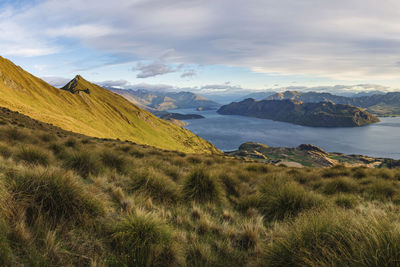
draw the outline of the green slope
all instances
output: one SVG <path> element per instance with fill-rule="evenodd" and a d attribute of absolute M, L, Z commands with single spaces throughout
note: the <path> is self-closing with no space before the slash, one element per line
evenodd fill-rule
<path fill-rule="evenodd" d="M 30 74 L 6 59 L 0 57 L 0 105 L 27 115 L 35 119 L 58 126 L 64 129 L 95 137 L 108 138 L 117 138 L 154 146 L 158 148 L 196 153 L 214 153 L 219 151 L 213 145 L 183 128 L 157 118 L 150 113 L 136 106 L 120 96 L 87 81 L 78 75 L 62 90 L 53 87 L 42 80 Z"/>

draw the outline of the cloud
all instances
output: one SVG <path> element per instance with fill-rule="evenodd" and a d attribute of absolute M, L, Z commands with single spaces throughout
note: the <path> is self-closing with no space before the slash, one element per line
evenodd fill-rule
<path fill-rule="evenodd" d="M 139 78 L 145 78 L 152 77 L 169 73 L 175 72 L 178 70 L 176 69 L 171 67 L 161 62 L 155 62 L 148 64 L 147 65 L 140 62 L 135 65 L 137 66 L 132 68 L 132 71 L 139 71 L 139 72 L 136 77 Z"/>
<path fill-rule="evenodd" d="M 9 56 L 15 56 L 30 57 L 48 55 L 56 53 L 60 51 L 59 45 L 53 43 L 37 29 L 32 29 L 30 25 L 30 21 L 32 19 L 29 15 L 26 22 L 23 13 L 21 16 L 16 10 L 9 6 L 2 6 L 0 13 L 0 50 L 2 55 Z"/>
<path fill-rule="evenodd" d="M 101 82 L 98 82 L 98 86 L 99 85 L 103 87 L 109 87 L 124 88 L 129 87 L 130 83 L 126 80 L 120 79 L 122 80 L 109 80 Z"/>
<path fill-rule="evenodd" d="M 48 76 L 46 77 L 42 77 L 42 79 L 51 85 L 55 87 L 60 88 L 66 85 L 71 79 L 60 77 L 52 76 Z"/>
<path fill-rule="evenodd" d="M 81 25 L 71 26 L 66 26 L 58 28 L 53 28 L 49 29 L 46 33 L 50 36 L 55 37 L 61 37 L 84 38 L 100 38 L 100 37 L 118 33 L 118 29 L 110 27 L 106 25 L 86 24 Z"/>
<path fill-rule="evenodd" d="M 139 84 L 131 85 L 126 89 L 138 90 L 157 91 L 178 91 L 182 89 L 171 85 L 161 84 L 153 84 L 141 83 Z"/>
<path fill-rule="evenodd" d="M 278 88 L 274 88 L 275 91 L 300 91 L 307 92 L 311 91 L 318 92 L 329 92 L 335 94 L 343 95 L 352 94 L 359 92 L 368 92 L 375 91 L 388 92 L 393 91 L 393 88 L 386 86 L 379 85 L 373 84 L 359 84 L 355 85 L 346 85 L 324 86 L 307 87 L 303 86 L 293 86 Z"/>
<path fill-rule="evenodd" d="M 211 65 L 216 64 L 249 68 L 255 72 L 272 73 L 283 75 L 307 75 L 327 77 L 338 80 L 381 79 L 396 79 L 399 73 L 400 44 L 400 1 L 389 0 L 384 3 L 374 0 L 345 0 L 331 1 L 311 0 L 302 1 L 280 0 L 256 0 L 252 1 L 242 0 L 233 1 L 225 0 L 116 0 L 111 2 L 104 0 L 86 0 L 84 4 L 79 0 L 68 0 L 62 1 L 42 0 L 23 8 L 17 7 L 4 7 L 0 13 L 0 52 L 7 55 L 36 56 L 58 53 L 73 40 L 84 47 L 99 51 L 117 59 L 154 61 L 165 55 L 165 62 L 146 65 L 141 67 L 137 76 L 143 78 L 173 72 L 171 64 L 198 64 Z"/>
<path fill-rule="evenodd" d="M 181 74 L 181 78 L 189 78 L 193 77 L 197 75 L 195 70 L 193 69 L 188 69 L 190 70 L 186 70 Z"/>

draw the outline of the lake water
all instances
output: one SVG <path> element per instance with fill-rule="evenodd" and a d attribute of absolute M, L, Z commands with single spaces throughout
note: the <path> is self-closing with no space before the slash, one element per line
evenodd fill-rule
<path fill-rule="evenodd" d="M 198 114 L 203 115 L 206 119 L 190 120 L 186 120 L 190 124 L 184 127 L 201 137 L 211 142 L 218 148 L 223 151 L 236 150 L 240 144 L 251 141 L 265 144 L 269 146 L 278 147 L 278 146 L 293 147 L 303 144 L 312 144 L 322 148 L 327 151 L 332 152 L 339 152 L 349 154 L 359 154 L 377 157 L 385 157 L 389 158 L 400 159 L 400 117 L 390 118 L 380 118 L 381 122 L 363 127 L 343 128 L 318 128 L 302 126 L 287 123 L 241 116 L 220 115 L 214 111 L 196 111 L 192 109 L 179 109 L 170 112 L 189 114 Z"/>

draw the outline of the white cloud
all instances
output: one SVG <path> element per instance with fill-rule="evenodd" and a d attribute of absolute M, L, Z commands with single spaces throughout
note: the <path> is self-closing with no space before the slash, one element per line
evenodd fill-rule
<path fill-rule="evenodd" d="M 191 78 L 197 75 L 196 71 L 193 69 L 187 69 L 189 70 L 185 70 L 181 75 L 181 78 Z"/>
<path fill-rule="evenodd" d="M 114 80 L 109 80 L 107 81 L 99 82 L 98 84 L 103 87 L 111 87 L 122 88 L 129 87 L 130 85 L 130 83 L 126 80 L 118 80 L 112 81 Z"/>
<path fill-rule="evenodd" d="M 138 62 L 136 66 L 132 68 L 132 72 L 133 70 L 134 72 L 139 71 L 139 72 L 136 77 L 139 78 L 147 78 L 156 76 L 170 73 L 175 72 L 178 70 L 168 65 L 161 62 L 155 62 L 147 64 L 142 64 L 144 63 Z"/>
<path fill-rule="evenodd" d="M 51 76 L 45 76 L 47 77 L 42 77 L 42 79 L 51 85 L 55 87 L 60 88 L 66 85 L 71 79 L 61 77 Z"/>
<path fill-rule="evenodd" d="M 88 38 L 99 38 L 105 36 L 107 36 L 118 33 L 119 31 L 118 29 L 110 27 L 106 25 L 86 24 L 81 25 L 71 26 L 64 26 L 60 28 L 53 28 L 49 29 L 46 33 L 50 36 L 55 37 L 67 37 L 83 39 Z"/>

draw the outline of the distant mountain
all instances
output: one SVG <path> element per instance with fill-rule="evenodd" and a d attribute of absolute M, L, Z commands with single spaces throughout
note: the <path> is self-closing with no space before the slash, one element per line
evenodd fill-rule
<path fill-rule="evenodd" d="M 234 102 L 228 105 L 222 106 L 217 112 L 224 115 L 240 115 L 293 123 L 301 125 L 317 127 L 352 127 L 361 126 L 380 121 L 377 117 L 359 108 L 350 105 L 338 104 L 331 102 L 309 103 L 304 103 L 300 101 L 290 100 L 265 100 L 259 101 L 252 99 L 247 99 L 240 102 Z"/>
<path fill-rule="evenodd" d="M 351 97 L 360 97 L 376 95 L 383 95 L 387 93 L 385 92 L 377 90 L 373 90 L 375 91 L 365 91 L 352 94 Z"/>
<path fill-rule="evenodd" d="M 161 92 L 157 91 L 137 90 L 126 89 L 108 88 L 110 90 L 116 93 L 121 95 L 133 103 L 138 105 L 142 107 L 149 108 L 149 110 L 166 110 L 186 108 L 191 108 L 195 109 L 199 108 L 208 109 L 218 109 L 221 105 L 202 96 L 189 92 Z"/>
<path fill-rule="evenodd" d="M 270 91 L 265 91 L 263 92 L 259 92 L 248 94 L 244 96 L 238 98 L 233 102 L 239 102 L 244 100 L 250 98 L 257 100 L 262 100 L 268 98 L 268 97 L 273 95 L 277 93 L 276 92 Z"/>
<path fill-rule="evenodd" d="M 358 107 L 365 108 L 367 111 L 379 116 L 400 115 L 400 92 L 392 92 L 384 94 L 376 94 L 368 96 L 347 97 L 343 96 L 339 96 L 328 93 L 309 92 L 289 91 L 284 92 L 275 94 L 266 98 L 266 100 L 291 100 L 302 101 L 306 103 L 315 103 L 327 101 L 331 101 L 338 104 L 342 104 L 353 105 Z"/>
<path fill-rule="evenodd" d="M 153 146 L 164 149 L 201 153 L 210 153 L 219 151 L 213 145 L 183 128 L 174 125 L 158 118 L 149 112 L 140 108 L 118 95 L 87 81 L 78 75 L 61 89 L 56 88 L 25 71 L 8 60 L 0 57 L 0 106 L 5 107 L 44 122 L 49 123 L 67 130 L 95 137 L 120 139 Z"/>

